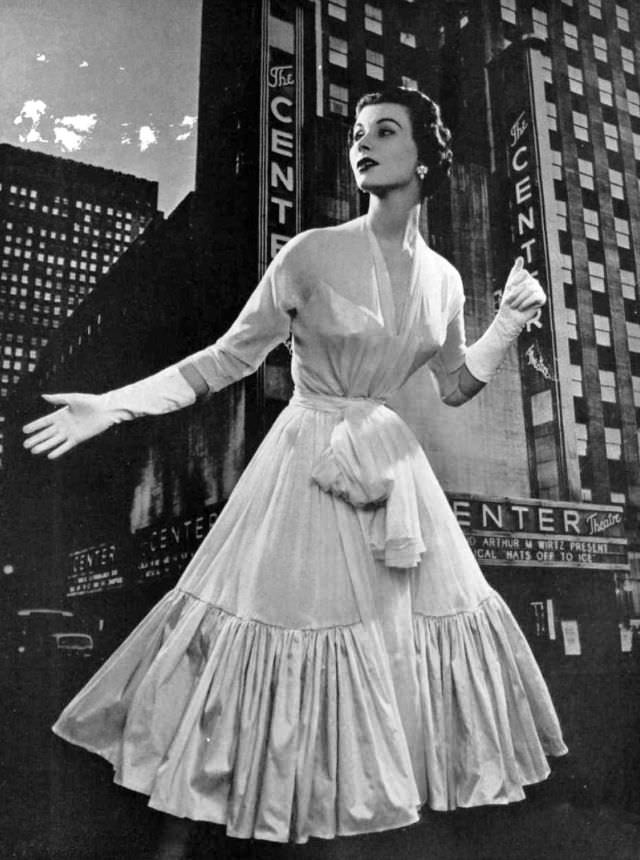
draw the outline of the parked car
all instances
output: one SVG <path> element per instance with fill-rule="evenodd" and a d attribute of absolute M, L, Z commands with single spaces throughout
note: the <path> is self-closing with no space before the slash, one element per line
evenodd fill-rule
<path fill-rule="evenodd" d="M 5 650 L 17 660 L 43 655 L 87 658 L 93 656 L 94 644 L 93 636 L 82 630 L 82 624 L 71 611 L 47 608 L 25 608 L 17 611 L 15 616 L 8 626 Z"/>

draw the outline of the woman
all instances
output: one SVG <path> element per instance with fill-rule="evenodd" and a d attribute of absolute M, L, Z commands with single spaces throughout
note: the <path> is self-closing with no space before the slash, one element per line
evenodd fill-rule
<path fill-rule="evenodd" d="M 26 447 L 54 458 L 119 421 L 175 410 L 252 372 L 274 346 L 292 334 L 295 393 L 239 481 L 219 519 L 178 582 L 64 711 L 54 728 L 59 735 L 112 761 L 117 783 L 150 795 L 150 805 L 174 816 L 225 824 L 229 835 L 280 842 L 378 831 L 415 823 L 423 803 L 439 810 L 520 800 L 524 786 L 548 776 L 547 755 L 567 752 L 548 692 L 526 642 L 504 602 L 486 583 L 417 441 L 402 420 L 384 403 L 418 367 L 429 361 L 446 404 L 459 405 L 475 395 L 494 374 L 510 345 L 546 300 L 540 286 L 516 260 L 494 322 L 476 344 L 465 346 L 461 279 L 451 265 L 427 247 L 417 230 L 421 202 L 448 172 L 451 155 L 437 105 L 419 92 L 394 89 L 362 98 L 357 107 L 350 158 L 359 187 L 371 197 L 367 215 L 337 227 L 305 231 L 280 251 L 234 325 L 216 344 L 143 381 L 103 395 L 46 395 L 60 409 L 26 426 Z"/>

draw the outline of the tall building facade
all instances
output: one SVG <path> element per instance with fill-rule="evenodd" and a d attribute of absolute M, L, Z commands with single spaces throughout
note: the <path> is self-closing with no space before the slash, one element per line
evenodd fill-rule
<path fill-rule="evenodd" d="M 427 370 L 416 374 L 394 404 L 415 428 L 487 578 L 508 598 L 548 676 L 574 746 L 586 761 L 616 702 L 616 733 L 627 738 L 622 672 L 636 671 L 640 607 L 629 537 L 636 542 L 635 467 L 637 452 L 633 343 L 637 265 L 634 238 L 639 222 L 632 61 L 638 62 L 638 24 L 631 4 L 514 0 L 378 0 L 266 0 L 260 3 L 204 2 L 196 191 L 191 201 L 118 272 L 118 266 L 51 344 L 16 412 L 35 414 L 37 392 L 46 387 L 98 390 L 119 385 L 208 344 L 227 327 L 278 249 L 300 229 L 336 223 L 365 211 L 347 163 L 348 133 L 358 96 L 388 83 L 421 88 L 439 100 L 454 135 L 455 163 L 450 182 L 424 208 L 422 229 L 430 244 L 455 264 L 464 278 L 468 337 L 472 342 L 493 318 L 508 269 L 520 254 L 548 290 L 549 306 L 509 355 L 495 382 L 459 410 L 440 405 Z M 194 410 L 122 428 L 50 469 L 40 462 L 36 503 L 25 506 L 33 534 L 48 530 L 29 563 L 37 580 L 48 540 L 57 563 L 46 592 L 88 607 L 108 607 L 118 631 L 174 581 L 223 503 L 242 464 L 291 393 L 287 349 L 281 346 L 255 376 Z M 611 767 L 618 738 L 611 729 L 602 767 Z M 125 287 L 131 270 L 145 286 L 136 300 Z M 612 106 L 602 102 L 598 78 L 612 82 Z M 16 454 L 15 487 L 31 466 Z M 109 301 L 110 280 L 119 283 L 120 304 Z"/>
<path fill-rule="evenodd" d="M 532 497 L 623 505 L 631 544 L 631 569 L 618 573 L 618 589 L 625 624 L 640 615 L 640 586 L 637 570 L 640 371 L 640 307 L 638 288 L 640 273 L 640 8 L 627 0 L 498 0 L 474 4 L 444 3 L 445 29 L 441 53 L 443 79 L 458 77 L 454 95 L 448 102 L 453 123 L 460 129 L 462 170 L 471 173 L 483 162 L 488 170 L 492 253 L 496 270 L 503 278 L 514 255 L 521 254 L 546 287 L 549 301 L 541 320 L 519 340 L 519 357 L 523 409 Z"/>
<path fill-rule="evenodd" d="M 95 287 L 98 281 L 148 225 L 157 210 L 157 183 L 0 143 L 0 240 L 2 249 L 0 267 L 0 421 L 4 422 L 6 400 L 24 374 L 33 370 L 41 350 L 51 335 Z M 0 432 L 0 461 L 2 456 L 2 441 Z"/>

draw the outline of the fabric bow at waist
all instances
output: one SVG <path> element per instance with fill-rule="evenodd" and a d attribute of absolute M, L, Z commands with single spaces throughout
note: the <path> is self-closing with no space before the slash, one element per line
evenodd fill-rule
<path fill-rule="evenodd" d="M 411 568 L 417 565 L 426 547 L 424 539 L 425 527 L 428 521 L 426 502 L 420 488 L 419 475 L 423 467 L 429 468 L 422 448 L 404 421 L 380 400 L 313 395 L 296 393 L 291 401 L 293 405 L 341 415 L 341 419 L 333 429 L 329 444 L 312 467 L 311 477 L 323 490 L 344 500 L 357 508 L 371 510 L 370 542 L 374 556 L 383 559 L 388 567 Z"/>

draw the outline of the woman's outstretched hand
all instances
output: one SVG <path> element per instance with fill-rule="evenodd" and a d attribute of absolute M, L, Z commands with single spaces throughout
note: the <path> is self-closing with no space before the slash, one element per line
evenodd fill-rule
<path fill-rule="evenodd" d="M 535 322 L 542 307 L 546 302 L 546 296 L 539 282 L 524 267 L 524 259 L 518 256 L 507 278 L 498 314 L 508 326 L 519 332 L 526 325 Z"/>
<path fill-rule="evenodd" d="M 56 459 L 84 441 L 101 433 L 113 425 L 114 419 L 110 410 L 106 408 L 104 395 L 73 393 L 69 394 L 46 394 L 42 397 L 50 404 L 61 407 L 49 414 L 36 419 L 22 428 L 28 438 L 23 443 L 25 448 L 36 454 L 47 454 L 48 459 Z"/>

